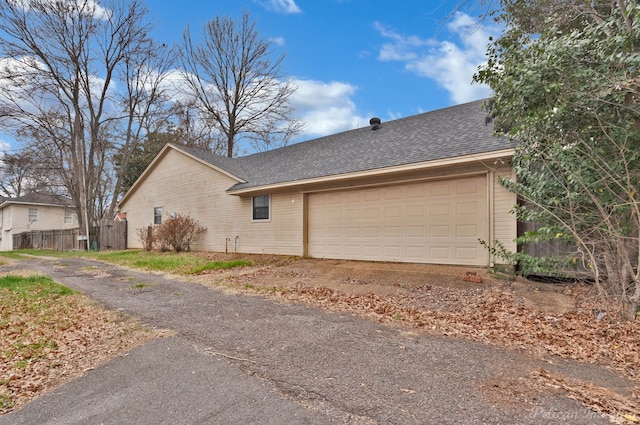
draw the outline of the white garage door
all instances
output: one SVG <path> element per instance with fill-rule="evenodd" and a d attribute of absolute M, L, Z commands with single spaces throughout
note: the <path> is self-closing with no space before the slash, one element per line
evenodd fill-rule
<path fill-rule="evenodd" d="M 310 194 L 308 198 L 308 253 L 311 257 L 443 264 L 488 265 L 488 252 L 478 243 L 478 239 L 488 240 L 487 193 L 486 175 L 466 178 L 345 191 Z"/>

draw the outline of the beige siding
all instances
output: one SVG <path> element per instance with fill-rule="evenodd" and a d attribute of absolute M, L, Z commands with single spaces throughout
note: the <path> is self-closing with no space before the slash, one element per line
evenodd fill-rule
<path fill-rule="evenodd" d="M 207 230 L 192 248 L 198 250 L 258 253 L 271 253 L 289 255 L 302 255 L 302 197 L 300 193 L 276 195 L 272 195 L 271 204 L 271 220 L 264 222 L 253 222 L 251 197 L 243 198 L 227 194 L 226 190 L 234 184 L 235 180 L 175 150 L 169 150 L 166 155 L 127 198 L 125 203 L 120 206 L 121 211 L 127 213 L 128 231 L 128 247 L 141 249 L 142 245 L 138 237 L 138 229 L 143 229 L 153 223 L 153 211 L 155 207 L 163 207 L 164 220 L 173 212 L 193 217 Z"/>
<path fill-rule="evenodd" d="M 288 193 L 271 195 L 271 219 L 267 221 L 252 221 L 252 197 L 242 198 L 242 211 L 236 227 L 237 231 L 232 234 L 235 242 L 235 235 L 239 235 L 238 246 L 238 252 L 265 253 L 288 255 L 303 255 L 303 205 L 301 193 Z"/>
<path fill-rule="evenodd" d="M 493 238 L 503 244 L 505 248 L 512 252 L 516 251 L 517 222 L 515 214 L 512 211 L 517 202 L 517 198 L 515 194 L 509 191 L 499 183 L 499 178 L 513 176 L 511 168 L 504 166 L 495 171 L 494 176 L 494 209 L 493 213 L 494 227 Z"/>
<path fill-rule="evenodd" d="M 65 208 L 61 207 L 36 205 L 21 205 L 15 204 L 10 207 L 12 209 L 11 218 L 12 233 L 17 234 L 25 231 L 34 230 L 53 230 L 77 228 L 78 224 L 75 213 L 72 214 L 73 218 L 72 223 L 64 223 Z M 37 221 L 29 222 L 29 209 L 34 208 L 38 210 L 38 217 Z"/>
<path fill-rule="evenodd" d="M 78 227 L 78 222 L 75 212 L 72 213 L 72 218 L 71 223 L 64 223 L 65 212 L 70 210 L 64 207 L 35 205 L 12 204 L 2 208 L 1 237 L 0 250 L 9 250 L 13 249 L 13 241 L 12 236 L 23 232 L 34 231 L 59 230 L 74 229 Z M 29 208 L 35 208 L 38 212 L 37 221 L 29 221 Z"/>

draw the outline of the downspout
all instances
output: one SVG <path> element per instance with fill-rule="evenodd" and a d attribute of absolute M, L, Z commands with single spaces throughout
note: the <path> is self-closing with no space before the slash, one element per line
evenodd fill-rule
<path fill-rule="evenodd" d="M 488 197 L 487 208 L 488 206 L 487 216 L 489 223 L 489 227 L 488 231 L 489 235 L 489 239 L 487 243 L 490 248 L 491 249 L 495 249 L 496 242 L 495 239 L 495 222 L 496 224 L 495 215 L 495 188 L 494 186 L 496 178 L 494 169 L 490 169 L 488 173 L 487 179 L 488 187 Z M 495 257 L 491 254 L 491 250 L 489 252 L 489 267 L 495 267 Z"/>

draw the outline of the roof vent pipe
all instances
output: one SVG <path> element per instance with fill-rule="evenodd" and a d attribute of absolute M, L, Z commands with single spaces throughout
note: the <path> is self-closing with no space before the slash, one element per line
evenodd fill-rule
<path fill-rule="evenodd" d="M 371 130 L 374 131 L 379 129 L 381 125 L 381 121 L 380 118 L 374 117 L 375 118 L 371 118 L 369 122 L 371 126 Z"/>

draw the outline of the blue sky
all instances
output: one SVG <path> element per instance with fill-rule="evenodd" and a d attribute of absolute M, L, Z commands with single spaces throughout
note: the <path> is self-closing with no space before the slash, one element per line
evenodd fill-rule
<path fill-rule="evenodd" d="M 179 42 L 184 29 L 189 25 L 195 38 L 205 23 L 216 16 L 229 16 L 239 22 L 244 11 L 248 11 L 262 38 L 272 41 L 277 53 L 286 54 L 282 71 L 294 80 L 298 89 L 292 100 L 298 117 L 306 123 L 303 140 L 367 125 L 370 118 L 376 116 L 386 121 L 486 97 L 491 93 L 487 87 L 471 83 L 472 74 L 484 60 L 489 35 L 497 35 L 498 30 L 487 26 L 487 22 L 479 23 L 473 11 L 455 10 L 458 0 L 399 0 L 395 2 L 360 0 L 224 0 L 199 1 L 147 0 L 146 4 L 156 23 L 155 37 L 168 43 Z"/>
<path fill-rule="evenodd" d="M 457 5 L 480 3 L 466 0 L 399 0 L 392 2 L 369 0 L 144 0 L 155 26 L 153 37 L 169 45 L 180 43 L 185 29 L 189 26 L 194 40 L 201 34 L 206 23 L 217 16 L 227 16 L 240 23 L 244 12 L 248 12 L 262 38 L 272 42 L 277 55 L 286 54 L 281 69 L 298 87 L 291 99 L 296 117 L 304 123 L 304 131 L 295 141 L 307 140 L 368 125 L 370 117 L 380 117 L 383 122 L 490 96 L 488 87 L 471 83 L 472 76 L 484 61 L 489 37 L 500 32 L 487 21 L 477 21 L 478 10 L 457 9 Z M 0 152 L 18 149 L 18 144 L 8 133 L 0 132 Z"/>

